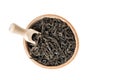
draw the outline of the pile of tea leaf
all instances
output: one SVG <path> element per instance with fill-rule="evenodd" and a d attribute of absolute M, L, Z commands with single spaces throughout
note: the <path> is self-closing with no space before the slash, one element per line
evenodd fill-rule
<path fill-rule="evenodd" d="M 55 18 L 43 17 L 45 18 L 43 18 L 39 20 L 31 26 L 30 27 L 30 28 L 40 32 L 42 34 L 34 34 L 32 37 L 32 38 L 36 43 L 36 45 L 32 44 L 28 42 L 26 42 L 27 44 L 29 53 L 31 57 L 31 59 L 33 59 L 39 63 L 45 66 L 58 66 L 65 63 L 66 62 L 73 56 L 76 45 L 75 37 L 70 27 L 63 21 L 59 19 Z"/>

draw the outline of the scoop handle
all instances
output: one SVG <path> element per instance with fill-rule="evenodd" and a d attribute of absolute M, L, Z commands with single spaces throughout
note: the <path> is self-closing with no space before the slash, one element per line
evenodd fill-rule
<path fill-rule="evenodd" d="M 18 34 L 22 36 L 24 36 L 24 35 L 26 31 L 26 30 L 20 27 L 14 23 L 13 22 L 10 26 L 9 31 L 10 29 L 10 33 L 11 32 Z"/>

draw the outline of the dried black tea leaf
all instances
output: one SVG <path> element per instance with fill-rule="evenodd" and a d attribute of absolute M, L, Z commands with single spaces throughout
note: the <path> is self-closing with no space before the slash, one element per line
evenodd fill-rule
<path fill-rule="evenodd" d="M 32 44 L 28 42 L 27 43 L 29 53 L 32 59 L 33 59 L 39 63 L 45 66 L 58 66 L 67 62 L 73 55 L 75 50 L 76 44 L 75 37 L 71 29 L 67 24 L 67 23 L 57 18 L 53 18 L 45 17 L 41 19 L 36 22 L 32 25 L 31 24 L 30 28 L 40 32 L 42 34 L 33 34 L 32 38 L 33 40 L 34 42 L 35 40 L 36 45 Z"/>

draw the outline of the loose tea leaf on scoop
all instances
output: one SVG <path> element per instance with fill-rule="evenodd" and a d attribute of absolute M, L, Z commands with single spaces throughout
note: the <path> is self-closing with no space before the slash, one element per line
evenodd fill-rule
<path fill-rule="evenodd" d="M 32 59 L 33 59 L 39 63 L 45 66 L 58 66 L 65 63 L 66 62 L 73 56 L 76 45 L 75 37 L 71 29 L 67 24 L 68 23 L 66 23 L 61 20 L 57 18 L 53 18 L 45 17 L 39 20 L 31 26 L 29 27 L 40 32 L 42 34 L 34 34 L 32 37 L 33 40 L 35 41 L 36 45 L 32 44 L 28 42 L 27 43 L 29 53 Z"/>

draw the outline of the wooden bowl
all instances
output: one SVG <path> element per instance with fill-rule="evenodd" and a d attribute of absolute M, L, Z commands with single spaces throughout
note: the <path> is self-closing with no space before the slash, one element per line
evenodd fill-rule
<path fill-rule="evenodd" d="M 30 28 L 31 24 L 32 25 L 39 20 L 45 17 L 54 18 L 60 19 L 61 20 L 65 22 L 65 24 L 66 22 L 68 26 L 69 26 L 73 33 L 75 37 L 76 45 L 74 52 L 71 58 L 66 62 L 60 65 L 56 66 L 46 66 L 42 64 L 39 63 L 33 59 L 31 59 L 31 56 L 30 56 L 28 48 L 27 43 L 24 39 L 23 41 L 24 47 L 27 54 L 30 59 L 36 64 L 41 67 L 46 68 L 53 69 L 60 68 L 70 63 L 75 57 L 77 53 L 79 46 L 79 42 L 77 34 L 74 28 L 71 24 L 70 22 L 69 22 L 65 19 L 57 15 L 51 14 L 44 14 L 46 15 L 42 15 L 37 17 L 31 21 L 27 27 L 27 29 Z"/>

